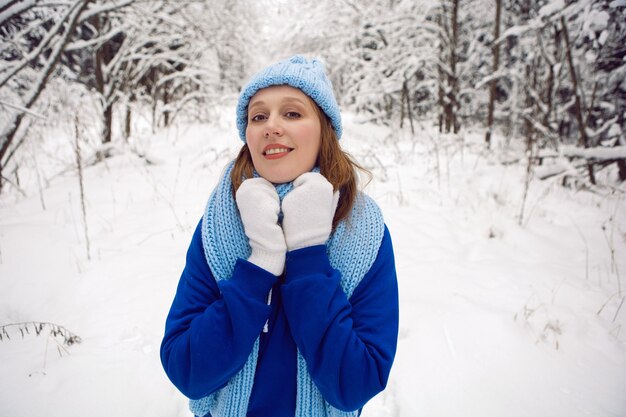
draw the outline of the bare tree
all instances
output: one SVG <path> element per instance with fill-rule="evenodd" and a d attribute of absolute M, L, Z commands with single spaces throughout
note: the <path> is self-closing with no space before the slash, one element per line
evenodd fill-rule
<path fill-rule="evenodd" d="M 563 32 L 567 56 L 567 60 L 569 67 L 575 103 L 574 108 L 576 119 L 578 123 L 580 138 L 579 144 L 586 148 L 590 147 L 586 131 L 587 126 L 583 117 L 583 104 L 579 90 L 578 77 L 576 73 L 576 68 L 573 61 L 572 52 L 572 46 L 570 42 L 568 30 L 565 20 L 565 17 L 561 15 L 560 19 Z M 596 183 L 593 165 L 588 163 L 588 172 L 589 178 L 592 184 Z"/>
<path fill-rule="evenodd" d="M 494 25 L 494 41 L 492 46 L 493 60 L 493 73 L 496 74 L 499 68 L 499 57 L 500 49 L 499 44 L 497 41 L 500 36 L 500 30 L 501 10 L 502 0 L 495 0 L 496 6 Z M 489 101 L 488 110 L 487 129 L 485 137 L 485 141 L 488 147 L 490 146 L 494 119 L 494 110 L 496 95 L 497 78 L 495 77 L 489 82 Z"/>
<path fill-rule="evenodd" d="M 0 72 L 0 88 L 19 92 L 11 97 L 19 101 L 11 104 L 5 127 L 0 131 L 0 191 L 2 187 L 2 171 L 13 151 L 9 152 L 12 146 L 19 146 L 21 141 L 15 142 L 16 135 L 25 118 L 29 115 L 30 110 L 41 94 L 59 64 L 67 46 L 72 39 L 78 25 L 100 13 L 127 5 L 131 2 L 97 2 L 90 0 L 76 0 L 61 6 L 56 2 L 42 0 L 38 2 L 29 2 L 11 1 L 4 5 L 1 23 L 6 26 L 8 42 L 12 47 L 7 64 Z M 41 19 L 52 24 L 42 26 Z M 24 51 L 22 45 L 27 45 L 30 49 Z"/>
<path fill-rule="evenodd" d="M 4 158 L 7 154 L 21 124 L 28 111 L 39 97 L 59 61 L 64 48 L 75 28 L 81 14 L 90 1 L 75 1 L 65 12 L 49 32 L 34 49 L 24 57 L 2 71 L 2 78 L 0 78 L 0 88 L 6 86 L 13 77 L 34 61 L 38 61 L 41 68 L 32 86 L 25 91 L 22 97 L 22 102 L 13 107 L 13 113 L 9 118 L 8 122 L 0 134 L 0 191 L 2 187 L 2 170 L 7 162 Z M 19 2 L 13 2 L 7 6 L 6 14 L 11 17 L 24 11 L 25 6 Z M 45 50 L 47 57 L 40 59 Z"/>
<path fill-rule="evenodd" d="M 24 122 L 39 116 L 33 107 L 51 78 L 63 74 L 66 82 L 80 82 L 97 94 L 101 104 L 101 139 L 104 143 L 112 141 L 114 106 L 120 100 L 127 104 L 125 136 L 130 136 L 130 104 L 140 96 L 152 105 L 155 125 L 160 122 L 166 125 L 186 106 L 196 102 L 201 109 L 204 103 L 217 100 L 221 93 L 236 91 L 236 79 L 241 79 L 246 59 L 244 40 L 228 34 L 237 32 L 237 17 L 246 4 L 241 0 L 227 9 L 216 9 L 201 2 L 172 2 L 168 0 L 149 2 L 136 2 L 132 0 L 77 0 L 61 3 L 50 0 L 40 0 L 31 2 L 13 1 L 3 3 L 0 12 L 3 51 L 0 68 L 0 103 L 7 111 L 0 114 L 0 174 L 27 136 Z M 221 18 L 220 13 L 231 13 L 230 20 Z M 226 31 L 221 28 L 226 20 L 231 23 Z M 197 22 L 213 22 L 207 26 Z"/>
<path fill-rule="evenodd" d="M 458 99 L 459 85 L 459 80 L 457 71 L 458 57 L 457 49 L 459 38 L 459 0 L 441 0 L 440 6 L 436 20 L 439 25 L 438 54 L 438 84 L 439 128 L 440 132 L 458 132 L 459 126 L 457 117 L 459 105 Z"/>

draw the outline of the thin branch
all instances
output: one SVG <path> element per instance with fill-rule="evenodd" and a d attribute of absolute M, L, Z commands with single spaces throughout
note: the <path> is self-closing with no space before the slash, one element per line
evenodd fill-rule
<path fill-rule="evenodd" d="M 47 120 L 47 118 L 46 117 L 27 108 L 15 104 L 9 103 L 3 100 L 0 100 L 0 105 L 4 105 L 5 106 L 25 113 L 35 117 L 43 120 Z"/>

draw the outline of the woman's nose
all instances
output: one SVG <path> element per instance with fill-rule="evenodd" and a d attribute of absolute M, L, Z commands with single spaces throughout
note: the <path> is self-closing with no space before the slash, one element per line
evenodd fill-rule
<path fill-rule="evenodd" d="M 271 116 L 267 119 L 267 123 L 265 125 L 264 136 L 267 138 L 275 136 L 282 136 L 283 130 L 279 117 Z"/>

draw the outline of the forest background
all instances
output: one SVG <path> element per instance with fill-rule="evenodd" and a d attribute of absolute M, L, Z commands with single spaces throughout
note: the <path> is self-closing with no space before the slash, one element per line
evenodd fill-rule
<path fill-rule="evenodd" d="M 368 416 L 459 415 L 586 415 L 619 416 L 626 414 L 626 343 L 621 332 L 626 319 L 621 271 L 625 269 L 626 225 L 623 207 L 626 173 L 626 0 L 344 0 L 330 1 L 0 0 L 0 342 L 0 360 L 9 376 L 0 386 L 0 415 L 39 415 L 70 415 L 62 393 L 84 394 L 78 405 L 98 397 L 71 376 L 80 374 L 98 389 L 138 390 L 139 401 L 119 393 L 90 415 L 186 415 L 182 399 L 155 368 L 159 333 L 184 257 L 184 249 L 212 182 L 238 146 L 231 114 L 242 83 L 261 66 L 297 53 L 320 58 L 326 65 L 346 121 L 348 137 L 342 141 L 375 175 L 369 190 L 381 202 L 396 245 L 404 310 L 398 358 L 389 390 L 370 407 Z M 519 379 L 532 382 L 525 394 L 545 397 L 535 403 L 512 398 Z M 440 309 L 445 305 L 449 314 L 479 313 L 480 322 L 447 322 Z M 534 341 L 526 346 L 519 327 L 493 322 L 494 314 L 522 324 Z M 144 209 L 120 225 L 124 205 Z M 92 370 L 94 353 L 106 355 L 98 378 Z M 159 225 L 174 221 L 162 243 L 163 230 L 147 220 L 150 211 Z M 140 406 L 156 392 L 168 393 L 146 409 Z M 191 197 L 180 193 L 201 175 Z M 554 303 L 568 288 L 567 309 Z M 158 241 L 158 254 L 137 252 Z M 497 263 L 498 274 L 485 265 L 483 255 Z M 451 306 L 442 293 L 464 298 Z M 158 278 L 156 289 L 145 285 L 145 277 Z M 436 283 L 423 281 L 426 272 L 442 279 Z M 426 385 L 412 380 L 419 371 L 425 375 Z M 541 249 L 536 265 L 523 264 Z M 468 299 L 483 307 L 465 311 Z M 106 315 L 95 307 L 101 303 L 112 307 Z M 150 358 L 149 364 L 137 359 L 134 350 Z M 530 363 L 544 367 L 544 372 L 532 373 Z M 431 360 L 445 351 L 450 361 Z M 155 298 L 137 303 L 140 292 Z M 137 378 L 153 381 L 138 389 Z M 503 345 L 492 344 L 496 329 Z M 127 319 L 144 325 L 120 326 Z M 137 366 L 132 376 L 122 366 Z M 81 348 L 70 363 L 66 355 Z"/>
<path fill-rule="evenodd" d="M 590 184 L 595 184 L 595 170 L 613 162 L 618 164 L 620 181 L 626 178 L 623 152 L 601 154 L 562 146 L 571 144 L 579 148 L 607 148 L 624 146 L 625 88 L 624 46 L 626 37 L 623 0 L 583 1 L 480 0 L 410 1 L 399 0 L 302 2 L 276 1 L 85 1 L 3 0 L 0 4 L 1 37 L 0 100 L 3 110 L 0 120 L 0 182 L 18 186 L 21 161 L 13 159 L 35 125 L 41 125 L 42 115 L 77 113 L 78 97 L 91 94 L 97 98 L 100 142 L 111 143 L 113 126 L 117 122 L 124 138 L 132 137 L 132 114 L 151 108 L 153 127 L 167 126 L 180 117 L 202 121 L 210 120 L 208 109 L 233 97 L 252 71 L 276 59 L 302 52 L 324 59 L 342 106 L 361 115 L 364 120 L 395 127 L 410 126 L 413 132 L 419 120 L 435 121 L 440 131 L 458 133 L 462 128 L 483 127 L 487 146 L 494 131 L 500 130 L 506 138 L 524 139 L 532 165 L 556 154 L 587 159 L 571 161 L 574 168 L 584 164 Z M 59 90 L 72 91 L 73 99 L 59 100 Z"/>

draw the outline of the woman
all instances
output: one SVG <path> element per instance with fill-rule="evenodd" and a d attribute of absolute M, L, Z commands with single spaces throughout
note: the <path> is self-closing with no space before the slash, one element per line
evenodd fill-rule
<path fill-rule="evenodd" d="M 357 188 L 356 165 L 337 143 L 342 133 L 341 117 L 331 86 L 320 62 L 297 56 L 277 63 L 256 74 L 242 90 L 237 107 L 237 128 L 244 144 L 236 160 L 228 165 L 210 198 L 206 210 L 194 234 L 187 255 L 187 260 L 167 321 L 160 357 L 167 375 L 181 392 L 191 399 L 190 408 L 196 416 L 357 416 L 366 402 L 385 388 L 396 350 L 398 326 L 398 295 L 392 243 L 378 206 Z"/>

